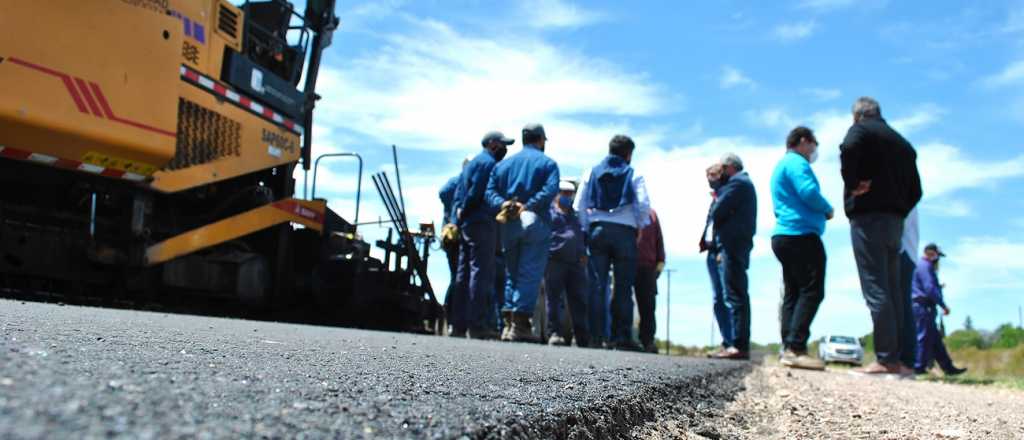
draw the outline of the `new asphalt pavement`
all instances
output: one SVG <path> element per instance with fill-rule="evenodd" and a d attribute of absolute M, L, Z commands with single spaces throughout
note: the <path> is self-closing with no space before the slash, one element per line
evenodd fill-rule
<path fill-rule="evenodd" d="M 640 425 L 656 422 L 667 411 L 691 416 L 696 425 L 703 410 L 724 405 L 738 390 L 749 363 L 484 341 L 219 318 L 0 300 L 0 438 L 250 438 L 626 438 Z"/>

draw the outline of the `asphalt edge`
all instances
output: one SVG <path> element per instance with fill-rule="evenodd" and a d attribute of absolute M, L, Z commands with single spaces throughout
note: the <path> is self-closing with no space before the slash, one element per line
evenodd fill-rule
<path fill-rule="evenodd" d="M 737 362 L 735 366 L 683 378 L 677 381 L 661 382 L 642 387 L 624 396 L 587 405 L 561 412 L 507 419 L 501 424 L 481 427 L 465 434 L 468 438 L 484 440 L 507 439 L 600 439 L 635 438 L 635 434 L 645 426 L 663 419 L 683 420 L 698 434 L 706 433 L 713 437 L 716 430 L 713 426 L 707 427 L 704 423 L 720 419 L 726 405 L 744 390 L 744 379 L 757 365 L 751 362 Z"/>

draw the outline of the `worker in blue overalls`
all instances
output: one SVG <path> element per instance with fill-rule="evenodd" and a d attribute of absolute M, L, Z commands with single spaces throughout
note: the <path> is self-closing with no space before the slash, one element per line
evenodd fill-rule
<path fill-rule="evenodd" d="M 914 369 L 916 374 L 925 374 L 934 359 L 947 376 L 963 374 L 967 369 L 955 367 L 947 351 L 935 323 L 936 313 L 936 306 L 941 307 L 944 315 L 949 315 L 950 311 L 943 300 L 942 287 L 937 278 L 937 271 L 940 258 L 945 256 L 936 244 L 930 244 L 925 247 L 924 255 L 918 263 L 913 278 L 912 304 L 917 333 L 917 348 Z"/>

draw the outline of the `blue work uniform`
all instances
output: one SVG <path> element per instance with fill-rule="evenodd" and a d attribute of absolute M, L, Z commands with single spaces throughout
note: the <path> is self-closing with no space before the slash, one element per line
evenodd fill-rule
<path fill-rule="evenodd" d="M 558 192 L 559 182 L 559 170 L 557 164 L 534 145 L 526 144 L 521 151 L 502 161 L 495 167 L 487 187 L 486 198 L 490 207 L 496 212 L 505 201 L 514 199 L 524 204 L 525 209 L 517 219 L 511 219 L 500 227 L 506 270 L 505 301 L 503 310 L 515 313 L 533 314 L 548 258 L 550 235 L 550 205 Z"/>
<path fill-rule="evenodd" d="M 927 369 L 933 361 L 938 362 L 943 371 L 952 371 L 954 367 L 935 322 L 937 312 L 935 306 L 946 307 L 943 299 L 942 290 L 935 271 L 933 262 L 925 258 L 920 258 L 914 273 L 912 291 L 913 311 L 917 332 L 917 343 L 914 369 L 919 371 Z"/>
<path fill-rule="evenodd" d="M 586 347 L 589 343 L 589 332 L 586 290 L 587 268 L 584 261 L 586 253 L 583 231 L 577 215 L 571 207 L 561 210 L 553 204 L 551 208 L 552 228 L 552 238 L 549 250 L 550 258 L 547 267 L 545 279 L 548 321 L 551 332 L 567 338 L 561 327 L 563 315 L 563 296 L 572 318 L 573 334 L 579 347 Z"/>
<path fill-rule="evenodd" d="M 450 273 L 449 284 L 445 297 L 445 302 L 446 318 L 451 322 L 451 304 L 456 286 L 459 251 L 457 243 L 451 246 L 447 246 L 443 247 L 446 257 Z M 461 175 L 456 175 L 451 178 L 443 185 L 439 191 L 439 198 L 443 206 L 443 217 L 442 224 L 454 223 L 455 219 L 453 213 L 457 190 Z"/>
<path fill-rule="evenodd" d="M 465 166 L 460 177 L 456 200 L 453 204 L 459 227 L 461 236 L 455 295 L 451 304 L 453 311 L 451 315 L 452 326 L 457 331 L 473 328 L 489 327 L 487 322 L 489 305 L 493 296 L 497 239 L 495 212 L 485 200 L 485 191 L 492 172 L 497 162 L 491 152 L 485 149 Z"/>

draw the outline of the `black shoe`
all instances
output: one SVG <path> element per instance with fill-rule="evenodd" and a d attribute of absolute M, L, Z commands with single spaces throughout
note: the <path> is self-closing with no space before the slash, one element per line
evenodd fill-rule
<path fill-rule="evenodd" d="M 474 328 L 470 328 L 467 332 L 470 339 L 483 340 L 495 340 L 500 338 L 499 333 L 495 330 L 489 327 L 478 327 Z"/>
<path fill-rule="evenodd" d="M 643 350 L 648 353 L 656 354 L 659 353 L 659 349 L 658 349 L 657 345 L 652 342 L 647 342 L 643 343 Z"/>
<path fill-rule="evenodd" d="M 957 376 L 962 374 L 966 372 L 967 370 L 966 368 L 962 368 L 952 367 L 952 368 L 948 370 L 944 370 L 945 377 L 946 376 Z"/>
<path fill-rule="evenodd" d="M 632 340 L 622 340 L 614 343 L 613 349 L 619 351 L 643 352 L 643 347 L 639 344 Z"/>
<path fill-rule="evenodd" d="M 467 330 L 462 328 L 457 328 L 451 327 L 450 326 L 448 335 L 449 337 L 460 338 L 465 338 L 467 335 Z"/>
<path fill-rule="evenodd" d="M 922 375 L 927 374 L 927 371 L 924 369 L 919 369 L 915 368 L 914 370 L 914 374 L 917 375 Z"/>

